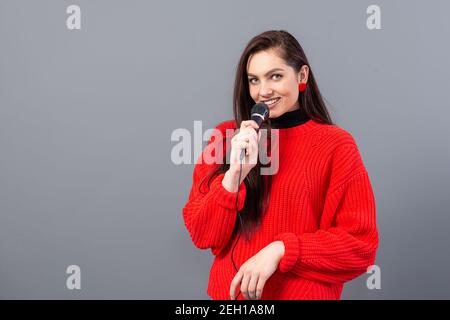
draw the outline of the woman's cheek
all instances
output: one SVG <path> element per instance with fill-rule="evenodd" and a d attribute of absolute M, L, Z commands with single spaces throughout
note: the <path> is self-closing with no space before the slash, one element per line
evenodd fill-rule
<path fill-rule="evenodd" d="M 257 95 L 255 89 L 250 89 L 250 94 L 253 100 L 256 101 L 257 101 Z"/>

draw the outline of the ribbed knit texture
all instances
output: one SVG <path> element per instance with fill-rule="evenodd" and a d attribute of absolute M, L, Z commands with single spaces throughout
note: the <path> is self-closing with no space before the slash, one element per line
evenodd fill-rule
<path fill-rule="evenodd" d="M 263 216 L 261 226 L 248 242 L 242 234 L 234 251 L 234 259 L 237 268 L 274 240 L 282 240 L 285 246 L 285 253 L 278 266 L 277 270 L 266 282 L 261 299 L 340 299 L 343 284 L 366 272 L 368 266 L 374 264 L 378 242 L 375 200 L 371 184 L 356 143 L 350 133 L 335 125 L 321 124 L 312 119 L 295 127 L 272 130 L 279 137 L 279 170 L 273 177 L 268 207 Z M 192 186 L 188 200 L 182 211 L 185 224 L 195 246 L 201 249 L 210 248 L 215 258 L 210 271 L 207 293 L 214 299 L 228 300 L 231 282 L 236 273 L 231 260 L 231 253 L 236 237 L 231 237 L 235 223 L 239 223 L 235 207 L 236 193 L 228 192 L 222 185 L 223 173 L 215 177 L 209 190 L 206 183 L 202 186 L 203 194 L 199 190 L 200 180 L 217 164 L 198 163 L 217 141 L 212 138 L 194 167 Z M 238 193 L 238 210 L 242 209 L 246 195 L 246 185 L 241 183 Z M 225 134 L 225 129 L 236 128 L 235 121 L 228 121 L 216 126 Z M 227 138 L 222 146 L 230 146 Z M 241 293 L 237 299 L 245 299 Z"/>

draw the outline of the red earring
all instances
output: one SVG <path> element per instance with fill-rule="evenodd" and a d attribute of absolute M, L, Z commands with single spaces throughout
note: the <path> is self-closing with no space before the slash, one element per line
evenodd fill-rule
<path fill-rule="evenodd" d="M 304 92 L 306 89 L 306 83 L 299 83 L 298 88 L 300 92 Z"/>

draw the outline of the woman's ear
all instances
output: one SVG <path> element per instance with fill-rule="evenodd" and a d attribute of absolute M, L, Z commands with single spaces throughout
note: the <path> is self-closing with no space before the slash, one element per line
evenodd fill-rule
<path fill-rule="evenodd" d="M 298 83 L 307 83 L 309 74 L 309 67 L 306 65 L 304 65 L 300 70 L 300 72 L 298 74 Z"/>

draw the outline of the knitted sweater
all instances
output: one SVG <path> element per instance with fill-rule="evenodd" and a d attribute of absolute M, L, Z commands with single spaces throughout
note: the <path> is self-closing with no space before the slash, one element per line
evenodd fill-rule
<path fill-rule="evenodd" d="M 277 269 L 267 281 L 260 300 L 273 299 L 340 299 L 343 284 L 366 272 L 368 267 L 374 263 L 378 244 L 375 200 L 369 177 L 354 139 L 349 132 L 335 125 L 322 124 L 311 119 L 305 123 L 293 127 L 273 130 L 279 140 L 279 171 L 273 175 L 268 206 L 262 218 L 261 226 L 248 242 L 242 234 L 235 248 L 233 256 L 237 269 L 250 258 L 270 243 L 277 240 L 282 240 L 286 249 Z M 182 210 L 184 222 L 195 246 L 201 249 L 210 248 L 215 258 L 211 267 L 207 292 L 211 298 L 224 300 L 229 299 L 230 285 L 236 273 L 231 260 L 231 252 L 236 239 L 232 234 L 237 218 L 235 193 L 227 191 L 222 184 L 224 173 L 216 176 L 205 194 L 199 192 L 199 183 L 208 171 L 218 164 L 208 164 L 202 160 L 207 149 L 220 140 L 211 139 L 196 163 L 193 174 L 193 182 L 187 203 Z M 241 183 L 238 192 L 238 210 L 243 208 L 247 190 L 245 183 Z M 236 128 L 235 121 L 227 121 L 215 127 L 225 134 L 225 129 Z M 227 136 L 226 141 L 222 141 L 224 148 L 230 146 Z M 245 299 L 241 293 L 237 299 Z"/>

